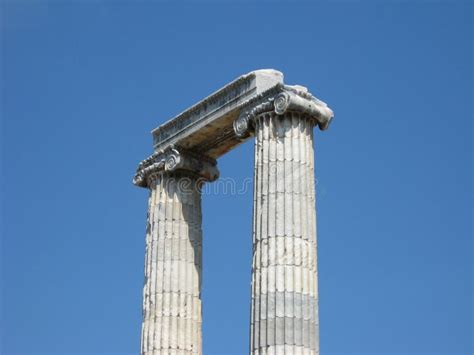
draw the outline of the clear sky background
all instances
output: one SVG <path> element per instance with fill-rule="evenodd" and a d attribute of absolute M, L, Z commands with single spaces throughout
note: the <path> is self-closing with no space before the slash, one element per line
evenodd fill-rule
<path fill-rule="evenodd" d="M 138 354 L 140 337 L 147 191 L 133 186 L 131 180 L 138 162 L 151 152 L 150 130 L 238 76 L 258 68 L 274 68 L 284 72 L 286 83 L 305 85 L 335 111 L 335 118 L 328 132 L 315 131 L 318 219 L 321 345 L 322 355 L 351 354 L 472 354 L 472 320 L 472 234 L 473 4 L 469 1 L 289 1 L 159 2 L 137 1 L 1 1 L 1 72 L 2 226 L 1 281 L 2 312 L 0 320 L 2 355 L 27 354 Z M 241 195 L 208 194 L 203 197 L 204 261 L 204 354 L 239 355 L 248 352 L 251 245 L 252 189 Z M 253 144 L 249 141 L 219 160 L 221 176 L 243 182 L 253 174 Z"/>

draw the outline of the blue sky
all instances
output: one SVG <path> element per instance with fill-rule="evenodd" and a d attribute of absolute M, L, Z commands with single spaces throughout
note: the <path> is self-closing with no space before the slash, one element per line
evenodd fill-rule
<path fill-rule="evenodd" d="M 241 74 L 260 68 L 274 68 L 284 72 L 286 83 L 305 85 L 336 112 L 329 131 L 315 133 L 317 189 L 321 342 L 322 354 L 471 354 L 473 349 L 472 234 L 473 5 L 468 1 L 291 1 L 159 2 L 137 1 L 2 1 L 1 99 L 2 199 L 1 354 L 137 354 L 139 350 L 147 192 L 130 184 L 137 163 L 152 151 L 150 130 Z M 204 261 L 204 354 L 247 354 L 249 329 L 252 191 L 240 195 L 208 194 L 203 197 Z M 242 182 L 253 175 L 253 145 L 249 141 L 219 160 L 221 176 Z"/>

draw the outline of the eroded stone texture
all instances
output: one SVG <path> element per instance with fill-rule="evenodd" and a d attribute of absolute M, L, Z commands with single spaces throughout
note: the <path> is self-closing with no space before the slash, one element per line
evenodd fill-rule
<path fill-rule="evenodd" d="M 217 171 L 212 159 L 200 158 L 174 150 L 165 154 L 155 154 L 141 164 L 135 179 L 136 184 L 150 187 L 146 241 L 145 282 L 143 293 L 143 317 L 141 351 L 141 355 L 201 354 L 202 331 L 201 302 L 202 239 L 201 220 L 201 195 L 200 188 L 203 182 L 217 178 Z"/>
<path fill-rule="evenodd" d="M 155 153 L 140 163 L 133 180 L 136 185 L 150 188 L 143 312 L 142 343 L 142 355 L 187 354 L 201 354 L 201 223 L 200 184 L 217 179 L 219 175 L 215 159 L 255 135 L 255 152 L 251 340 L 251 354 L 319 354 L 319 337 L 313 135 L 313 127 L 317 126 L 322 130 L 327 129 L 333 116 L 331 109 L 301 86 L 284 85 L 282 73 L 274 70 L 259 70 L 240 77 L 153 131 Z"/>
<path fill-rule="evenodd" d="M 238 78 L 191 107 L 180 114 L 152 131 L 154 143 L 154 149 L 158 151 L 166 149 L 172 145 L 177 145 L 183 148 L 215 158 L 219 157 L 242 142 L 234 133 L 232 125 L 234 120 L 239 116 L 240 112 L 260 99 L 276 94 L 283 84 L 283 73 L 270 69 L 264 69 L 251 72 Z"/>
<path fill-rule="evenodd" d="M 260 102 L 241 114 L 234 124 L 235 133 L 244 139 L 255 135 L 254 201 L 251 329 L 250 354 L 319 354 L 319 337 L 315 193 L 313 137 L 313 127 L 317 125 L 322 130 L 327 128 L 334 114 L 325 103 L 317 99 L 305 87 L 282 85 L 279 93 Z"/>
<path fill-rule="evenodd" d="M 281 115 L 271 112 L 261 114 L 255 118 L 255 155 L 253 255 L 251 348 L 253 354 L 319 354 L 317 273 L 315 199 L 313 136 L 314 121 L 304 113 L 290 111 Z"/>

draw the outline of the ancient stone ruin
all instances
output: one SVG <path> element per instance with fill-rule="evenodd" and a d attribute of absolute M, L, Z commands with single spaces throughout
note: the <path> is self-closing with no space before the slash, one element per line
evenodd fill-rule
<path fill-rule="evenodd" d="M 143 293 L 143 319 L 141 349 L 141 355 L 174 354 L 201 354 L 201 294 L 202 236 L 201 185 L 218 179 L 217 159 L 235 147 L 253 138 L 255 143 L 254 178 L 252 288 L 250 338 L 250 354 L 319 354 L 319 339 L 316 224 L 314 170 L 313 126 L 326 130 L 333 116 L 331 109 L 315 97 L 305 87 L 285 85 L 281 72 L 273 70 L 258 70 L 240 77 L 152 131 L 154 153 L 140 163 L 133 180 L 135 185 L 150 189 L 146 238 L 145 281 Z"/>

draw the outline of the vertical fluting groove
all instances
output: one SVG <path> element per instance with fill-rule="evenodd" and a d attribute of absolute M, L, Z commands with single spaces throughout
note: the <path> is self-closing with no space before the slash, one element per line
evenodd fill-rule
<path fill-rule="evenodd" d="M 165 187 L 162 176 L 159 176 L 156 183 L 156 189 L 155 204 L 154 208 L 157 213 L 157 224 L 153 230 L 153 238 L 157 247 L 156 260 L 154 258 L 151 264 L 157 266 L 156 271 L 153 276 L 154 283 L 153 294 L 155 308 L 154 309 L 154 323 L 153 342 L 151 345 L 151 349 L 153 349 L 153 354 L 159 354 L 162 346 L 163 328 L 163 314 L 162 310 L 164 299 L 163 300 L 164 278 L 159 276 L 164 276 L 164 271 L 165 265 L 164 261 L 165 245 L 166 211 L 165 198 L 166 194 Z"/>
<path fill-rule="evenodd" d="M 261 223 L 261 234 L 258 236 L 262 255 L 262 265 L 268 265 L 268 239 L 265 238 L 268 234 L 268 211 L 269 197 L 268 193 L 269 189 L 269 160 L 269 146 L 267 143 L 269 132 L 269 127 L 267 118 L 264 114 L 262 117 L 263 134 L 262 141 L 262 194 L 261 198 L 263 199 L 260 225 Z M 264 347 L 267 341 L 266 306 L 267 308 L 267 292 L 268 286 L 267 281 L 268 277 L 266 272 L 263 272 L 263 269 L 259 269 L 261 281 L 261 292 L 259 301 L 260 305 L 259 315 L 260 313 L 259 323 L 260 327 L 259 338 L 259 345 L 257 349 L 260 349 Z"/>
<path fill-rule="evenodd" d="M 319 323 L 319 313 L 318 280 L 318 274 L 317 255 L 318 251 L 317 242 L 317 213 L 312 216 L 313 229 L 315 237 L 314 240 L 314 249 L 313 247 L 314 254 L 314 275 L 315 281 L 314 285 L 315 303 L 316 310 L 315 317 L 316 328 L 315 349 L 315 354 L 319 354 L 320 350 L 319 345 L 320 332 Z M 314 178 L 315 174 L 314 170 L 315 168 L 315 159 L 314 144 L 311 144 L 310 148 L 311 164 L 311 169 L 310 173 Z M 316 190 L 316 180 L 312 185 L 312 195 L 314 198 L 313 205 L 316 211 L 317 211 Z M 311 142 L 314 143 L 314 133 L 311 129 Z"/>
<path fill-rule="evenodd" d="M 143 292 L 143 324 L 141 340 L 141 352 L 143 353 L 147 346 L 146 345 L 148 342 L 149 320 L 149 313 L 144 310 L 148 305 L 148 300 L 149 294 L 148 290 L 150 286 L 149 276 L 150 274 L 150 265 L 147 261 L 150 259 L 151 247 L 151 235 L 153 220 L 153 213 L 152 208 L 153 204 L 154 190 L 150 190 L 148 202 L 147 224 L 146 229 L 146 251 L 144 272 L 145 274 L 145 280 Z"/>
<path fill-rule="evenodd" d="M 270 193 L 272 204 L 269 213 L 270 211 L 271 220 L 269 218 L 271 234 L 269 235 L 270 257 L 270 272 L 269 283 L 270 285 L 268 294 L 269 302 L 267 317 L 267 324 L 270 336 L 269 343 L 276 345 L 276 320 L 277 316 L 276 311 L 276 279 L 277 275 L 276 268 L 277 241 L 276 243 L 277 227 L 278 222 L 277 219 L 277 164 L 276 160 L 277 152 L 277 144 L 276 139 L 277 131 L 274 119 L 273 121 L 270 116 L 271 136 L 269 139 L 271 148 L 270 165 L 271 163 L 270 175 L 271 181 L 269 194 Z M 268 353 L 272 355 L 274 354 L 274 348 L 269 348 Z"/>
<path fill-rule="evenodd" d="M 311 240 L 312 241 L 311 248 L 312 255 L 311 264 L 312 276 L 311 274 L 312 286 L 313 306 L 316 311 L 311 313 L 312 318 L 312 322 L 314 329 L 311 347 L 315 353 L 320 352 L 317 348 L 319 345 L 319 340 L 318 299 L 318 295 L 316 290 L 317 278 L 317 251 L 316 246 L 317 240 L 315 223 L 316 213 L 312 213 L 308 218 L 310 220 L 312 237 Z M 314 164 L 313 131 L 310 126 L 308 129 L 308 135 L 309 145 L 308 143 L 309 167 L 308 176 L 312 179 L 309 187 L 311 208 L 316 212 L 316 206 Z"/>
<path fill-rule="evenodd" d="M 295 268 L 295 296 L 297 300 L 297 313 L 295 316 L 296 328 L 295 326 L 296 340 L 296 346 L 303 347 L 303 316 L 304 312 L 303 307 L 302 282 L 302 253 L 301 221 L 301 185 L 300 181 L 301 175 L 300 149 L 299 144 L 300 137 L 299 132 L 299 123 L 297 118 L 293 115 L 289 114 L 292 124 L 292 129 L 293 137 L 292 141 L 293 151 L 293 157 L 295 165 L 295 177 L 293 181 L 294 190 L 293 199 L 295 207 L 295 216 L 294 220 L 295 232 L 295 240 L 298 244 L 298 247 L 296 251 Z"/>
<path fill-rule="evenodd" d="M 272 164 L 274 155 L 274 145 L 271 139 L 273 135 L 273 127 L 270 116 L 267 114 L 268 130 L 268 136 L 267 140 L 269 149 L 268 150 L 268 199 L 267 220 L 267 235 L 263 237 L 266 239 L 267 259 L 267 267 L 266 272 L 267 288 L 265 308 L 266 345 L 274 342 L 273 337 L 274 331 L 270 317 L 274 320 L 273 294 L 274 274 L 272 257 L 273 251 L 273 240 L 275 223 L 274 212 L 275 205 L 274 204 L 274 165 Z M 268 348 L 266 350 L 267 355 L 272 355 L 272 349 Z"/>
<path fill-rule="evenodd" d="M 305 129 L 306 121 L 299 120 L 300 140 L 299 139 L 300 147 L 301 175 L 301 217 L 302 230 L 301 232 L 304 245 L 308 239 L 307 220 L 306 216 L 307 208 L 306 169 L 306 138 Z M 304 310 L 303 315 L 303 344 L 307 349 L 309 346 L 309 337 L 310 331 L 308 321 L 309 310 L 308 283 L 309 283 L 308 276 L 308 271 L 307 267 L 308 263 L 308 246 L 302 250 L 302 257 L 303 273 L 302 283 L 304 304 L 303 307 Z"/>
<path fill-rule="evenodd" d="M 154 285 L 150 291 L 153 299 L 154 309 L 153 313 L 154 317 L 153 325 L 155 329 L 154 334 L 154 339 L 150 345 L 150 350 L 159 354 L 164 342 L 165 313 L 162 311 L 165 306 L 166 300 L 164 296 L 166 277 L 166 254 L 168 245 L 166 237 L 167 226 L 166 225 L 167 215 L 167 207 L 166 196 L 168 192 L 164 189 L 166 188 L 162 176 L 157 176 L 152 188 L 156 189 L 157 194 L 154 208 L 157 213 L 157 217 L 153 231 L 153 237 L 158 251 L 155 258 L 150 261 L 152 270 L 154 270 L 152 277 Z"/>
<path fill-rule="evenodd" d="M 151 236 L 151 257 L 149 261 L 150 265 L 150 278 L 149 303 L 149 332 L 148 341 L 149 351 L 153 354 L 155 338 L 157 310 L 156 303 L 157 305 L 156 298 L 157 280 L 156 276 L 158 273 L 158 266 L 154 260 L 157 260 L 159 247 L 159 241 L 157 238 L 157 229 L 160 225 L 159 221 L 161 217 L 160 212 L 161 214 L 159 200 L 161 197 L 161 190 L 155 188 L 152 208 L 153 214 L 153 220 Z"/>
<path fill-rule="evenodd" d="M 186 304 L 185 318 L 186 322 L 185 337 L 186 337 L 185 344 L 185 350 L 188 351 L 192 350 L 192 343 L 193 345 L 192 336 L 192 288 L 191 284 L 192 280 L 192 273 L 194 265 L 193 263 L 187 262 L 186 265 L 186 282 L 185 286 Z M 193 250 L 194 236 L 192 233 L 192 228 L 189 224 L 185 222 L 185 215 L 186 211 L 183 205 L 183 228 L 184 232 L 183 235 L 189 235 L 189 242 L 187 243 L 186 260 L 189 260 L 193 258 Z M 189 204 L 190 197 L 188 192 L 184 197 L 184 203 L 185 205 Z"/>
<path fill-rule="evenodd" d="M 153 213 L 153 220 L 151 232 L 151 250 L 149 263 L 150 267 L 150 286 L 148 298 L 149 300 L 149 318 L 148 323 L 149 327 L 148 334 L 148 350 L 153 354 L 154 347 L 156 327 L 155 328 L 157 314 L 156 301 L 156 289 L 157 281 L 156 277 L 158 267 L 155 261 L 157 258 L 157 250 L 159 250 L 159 242 L 156 237 L 161 212 L 159 202 L 161 191 L 160 189 L 153 189 L 154 191 L 153 199 L 151 209 Z"/>
<path fill-rule="evenodd" d="M 145 282 L 143 290 L 143 318 L 141 355 L 187 354 L 202 354 L 201 333 L 201 307 L 200 290 L 201 286 L 202 242 L 200 192 L 195 183 L 195 178 L 162 174 L 155 177 L 150 186 L 149 206 L 146 239 L 145 274 Z M 192 184 L 181 184 L 182 179 L 188 179 Z"/>
<path fill-rule="evenodd" d="M 195 351 L 196 354 L 201 353 L 202 345 L 202 337 L 201 333 L 202 325 L 202 305 L 200 299 L 201 295 L 202 271 L 202 237 L 201 224 L 197 225 L 198 231 L 197 232 L 200 236 L 197 242 L 198 247 L 197 248 L 198 255 L 197 258 L 198 259 L 196 263 L 197 267 L 196 289 L 195 291 L 197 296 L 196 301 L 197 308 L 196 317 L 197 322 L 196 329 L 196 342 L 198 345 Z M 202 220 L 201 200 L 196 198 L 195 199 L 195 204 L 196 208 L 193 210 L 196 214 L 195 218 L 200 221 Z"/>
<path fill-rule="evenodd" d="M 285 336 L 285 342 L 288 348 L 285 353 L 291 354 L 291 353 L 295 354 L 295 322 L 294 318 L 295 314 L 294 279 L 294 267 L 292 266 L 295 262 L 295 239 L 288 237 L 284 239 L 288 243 L 289 247 L 287 251 L 287 261 L 289 266 L 287 268 L 287 278 L 285 282 L 285 288 L 289 291 L 287 296 L 288 302 L 285 306 L 285 328 L 287 336 Z M 285 172 L 285 194 L 286 198 L 285 207 L 285 235 L 290 236 L 294 235 L 293 220 L 293 180 L 294 176 L 292 148 L 292 121 L 287 119 L 285 122 L 285 163 L 286 167 Z"/>
<path fill-rule="evenodd" d="M 255 258 L 256 254 L 255 245 L 256 215 L 258 212 L 256 211 L 257 207 L 256 203 L 256 191 L 254 188 L 253 193 L 253 205 L 252 236 L 252 255 L 251 278 L 251 292 L 250 296 L 252 305 L 250 311 L 250 332 L 249 336 L 250 340 L 249 345 L 249 352 L 252 352 L 254 340 L 254 335 L 253 337 L 254 329 L 254 321 L 255 301 L 253 297 L 255 293 L 256 285 L 256 280 L 254 272 Z M 258 169 L 259 167 L 257 163 L 258 145 L 258 141 L 256 138 L 254 141 L 254 174 L 253 176 L 255 182 L 258 175 Z"/>
<path fill-rule="evenodd" d="M 259 134 L 261 138 L 261 144 L 259 161 L 261 161 L 261 175 L 259 179 L 261 190 L 257 192 L 257 199 L 262 202 L 258 203 L 260 207 L 257 222 L 259 225 L 256 236 L 258 245 L 256 246 L 260 248 L 260 264 L 266 264 L 266 251 L 264 247 L 262 238 L 265 233 L 266 235 L 266 210 L 266 206 L 268 202 L 267 196 L 263 195 L 268 187 L 268 162 L 264 162 L 268 157 L 268 145 L 264 144 L 263 143 L 266 138 L 267 131 L 266 116 L 260 116 L 259 121 L 261 128 Z M 265 294 L 266 296 L 266 278 L 261 269 L 257 267 L 260 265 L 258 263 L 255 267 L 259 277 L 260 283 L 260 289 L 258 295 L 262 296 L 256 299 L 258 303 L 258 311 L 257 315 L 258 323 L 258 327 L 256 327 L 256 333 L 257 342 L 255 345 L 254 350 L 258 351 L 265 342 L 266 340 L 266 331 L 263 316 L 264 311 L 263 309 L 266 303 Z"/>
<path fill-rule="evenodd" d="M 316 236 L 313 135 L 313 122 L 299 113 L 289 112 L 281 116 L 270 113 L 260 114 L 255 121 L 255 153 L 253 231 L 252 300 L 250 336 L 250 350 L 252 354 L 319 354 L 317 298 Z"/>
<path fill-rule="evenodd" d="M 260 289 L 260 279 L 256 272 L 255 267 L 260 261 L 260 248 L 256 242 L 257 230 L 259 227 L 257 224 L 258 216 L 260 212 L 260 207 L 257 203 L 257 189 L 254 189 L 253 194 L 253 212 L 252 235 L 253 250 L 252 263 L 252 271 L 251 300 L 252 304 L 250 312 L 251 323 L 250 326 L 250 353 L 252 353 L 255 347 L 255 342 L 258 342 L 258 338 L 255 337 L 255 319 L 257 319 L 256 315 L 259 311 L 259 306 L 256 302 L 254 295 L 258 293 Z M 255 133 L 260 134 L 260 138 L 255 139 L 254 144 L 254 183 L 260 186 L 261 167 L 261 163 L 258 158 L 261 153 L 261 130 Z"/>
<path fill-rule="evenodd" d="M 284 345 L 285 329 L 284 325 L 285 311 L 284 297 L 279 297 L 284 295 L 285 286 L 284 283 L 284 267 L 285 263 L 284 258 L 285 251 L 284 246 L 284 185 L 284 162 L 283 149 L 284 141 L 282 136 L 283 132 L 283 124 L 282 120 L 274 120 L 275 127 L 276 149 L 276 172 L 275 176 L 276 180 L 276 230 L 275 239 L 276 243 L 275 254 L 275 310 L 275 345 Z"/>
<path fill-rule="evenodd" d="M 149 336 L 149 350 L 152 354 L 156 346 L 156 338 L 160 336 L 160 327 L 156 324 L 158 315 L 156 310 L 158 310 L 157 291 L 159 285 L 159 281 L 156 276 L 159 272 L 161 265 L 158 265 L 156 261 L 159 258 L 158 253 L 160 249 L 160 241 L 157 237 L 158 229 L 160 225 L 160 221 L 162 217 L 161 214 L 162 213 L 160 204 L 161 194 L 161 189 L 157 188 L 154 191 L 152 210 L 154 214 L 153 219 L 152 231 L 151 235 L 152 241 L 152 245 L 151 260 L 149 260 L 150 268 L 150 280 L 151 278 L 149 294 L 150 303 Z"/>
<path fill-rule="evenodd" d="M 173 198 L 173 186 L 174 182 L 170 179 L 166 185 L 162 178 L 162 182 L 164 186 L 166 198 L 164 202 L 165 208 L 164 207 L 165 220 L 164 224 L 165 230 L 163 237 L 165 243 L 164 248 L 164 261 L 163 284 L 163 315 L 161 327 L 161 349 L 169 349 L 169 329 L 170 321 L 169 317 L 170 303 L 170 282 L 171 260 L 172 247 L 171 242 L 172 240 L 170 234 L 170 225 L 172 222 L 172 204 L 170 200 Z M 159 274 L 155 275 L 159 278 Z"/>

